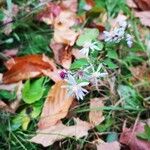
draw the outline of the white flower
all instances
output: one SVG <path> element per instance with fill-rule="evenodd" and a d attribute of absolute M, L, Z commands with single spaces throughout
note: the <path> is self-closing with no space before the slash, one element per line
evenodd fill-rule
<path fill-rule="evenodd" d="M 87 58 L 91 49 L 92 51 L 96 50 L 99 50 L 99 48 L 96 44 L 98 43 L 96 42 L 91 43 L 93 42 L 86 42 L 83 46 L 83 47 L 79 52 L 86 56 Z"/>
<path fill-rule="evenodd" d="M 84 96 L 89 92 L 87 90 L 83 88 L 83 86 L 87 86 L 89 83 L 90 82 L 85 82 L 77 83 L 74 77 L 70 74 L 68 74 L 68 78 L 66 80 L 68 84 L 69 85 L 67 85 L 63 87 L 67 88 L 67 89 L 69 93 L 67 94 L 71 95 L 75 95 L 79 101 L 79 99 L 83 100 Z"/>
<path fill-rule="evenodd" d="M 122 20 L 118 22 L 120 27 L 125 28 L 127 27 L 127 21 L 123 20 L 125 21 Z"/>
<path fill-rule="evenodd" d="M 100 78 L 105 77 L 109 74 L 106 72 L 101 72 L 102 66 L 102 64 L 99 64 L 99 65 L 96 70 L 95 70 L 93 65 L 92 65 L 89 67 L 85 69 L 87 73 L 88 75 L 89 73 L 89 81 L 90 79 L 92 83 L 97 83 L 97 80 Z"/>
<path fill-rule="evenodd" d="M 102 64 L 99 64 L 99 65 L 96 71 L 95 70 L 93 67 L 92 70 L 93 71 L 91 75 L 91 78 L 96 79 L 107 76 L 109 74 L 105 72 L 100 72 L 100 71 L 102 68 Z"/>
<path fill-rule="evenodd" d="M 133 43 L 133 38 L 130 34 L 126 34 L 126 39 L 128 47 L 131 48 Z"/>

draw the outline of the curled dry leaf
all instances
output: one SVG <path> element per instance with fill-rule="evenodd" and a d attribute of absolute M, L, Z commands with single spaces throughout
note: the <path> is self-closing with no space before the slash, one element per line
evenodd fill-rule
<path fill-rule="evenodd" d="M 63 124 L 60 122 L 59 122 L 54 126 L 52 126 L 48 128 L 43 130 L 39 130 L 37 131 L 37 135 L 33 137 L 30 141 L 36 143 L 41 144 L 45 147 L 46 147 L 53 144 L 55 142 L 59 140 L 63 139 L 67 137 L 70 137 L 75 136 L 76 138 L 80 138 L 84 136 L 87 136 L 88 134 L 88 130 L 91 129 L 91 125 L 88 122 L 80 120 L 80 119 L 77 118 L 75 119 L 76 125 L 71 126 L 67 126 Z"/>
<path fill-rule="evenodd" d="M 125 128 L 121 134 L 120 138 L 119 142 L 120 140 L 120 143 L 124 144 L 129 146 L 130 150 L 149 150 L 150 146 L 150 142 L 148 141 L 142 140 L 138 138 L 137 139 L 137 134 L 140 133 L 144 132 L 144 126 L 145 124 L 141 122 L 138 122 L 135 127 L 129 128 Z"/>
<path fill-rule="evenodd" d="M 120 150 L 121 148 L 120 143 L 116 141 L 114 142 L 108 143 L 104 143 L 97 145 L 97 150 Z"/>
<path fill-rule="evenodd" d="M 41 118 L 38 124 L 39 129 L 42 129 L 50 127 L 54 125 L 59 121 L 66 116 L 71 105 L 73 100 L 73 97 L 69 96 L 66 89 L 61 86 L 63 86 L 67 83 L 64 81 L 60 81 L 56 83 L 49 92 L 48 96 L 44 104 L 43 110 L 42 111 Z"/>
<path fill-rule="evenodd" d="M 90 100 L 90 108 L 91 110 L 89 114 L 89 119 L 90 123 L 94 126 L 98 125 L 104 120 L 104 116 L 103 115 L 102 110 L 95 110 L 104 106 L 103 102 L 101 98 L 94 98 Z"/>
<path fill-rule="evenodd" d="M 42 70 L 46 70 L 48 69 L 52 71 L 57 67 L 54 68 L 54 64 L 51 64 L 45 61 L 44 60 L 42 55 L 29 55 L 27 56 L 18 57 L 8 60 L 5 64 L 8 69 L 8 70 L 3 76 L 3 81 L 5 84 L 21 81 L 19 80 L 23 80 L 36 77 L 42 75 Z"/>
<path fill-rule="evenodd" d="M 72 61 L 72 53 L 71 51 L 72 47 L 63 45 L 63 44 L 56 43 L 53 41 L 52 41 L 50 46 L 54 53 L 54 55 L 56 62 L 64 67 L 64 68 L 69 69 Z"/>

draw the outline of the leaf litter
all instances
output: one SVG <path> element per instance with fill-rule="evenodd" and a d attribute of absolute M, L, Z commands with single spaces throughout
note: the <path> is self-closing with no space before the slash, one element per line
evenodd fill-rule
<path fill-rule="evenodd" d="M 150 17 L 149 15 L 150 7 L 148 0 L 128 0 L 126 4 L 124 0 L 118 1 L 76 0 L 48 1 L 42 0 L 21 6 L 25 2 L 20 2 L 16 1 L 7 1 L 5 4 L 0 2 L 0 7 L 2 7 L 2 12 L 0 9 L 0 24 L 3 28 L 1 33 L 0 46 L 2 50 L 0 54 L 0 63 L 2 67 L 0 70 L 0 117 L 3 126 L 9 119 L 9 127 L 5 130 L 10 132 L 9 137 L 13 136 L 13 142 L 8 146 L 17 149 L 12 143 L 17 143 L 24 149 L 31 149 L 35 143 L 40 144 L 44 147 L 48 147 L 53 148 L 56 142 L 60 143 L 60 149 L 84 149 L 88 148 L 105 150 L 110 149 L 117 150 L 128 147 L 130 150 L 139 149 L 148 150 L 150 146 L 149 137 L 150 128 L 148 124 L 149 115 L 148 114 L 150 96 L 148 91 L 149 89 L 149 67 L 148 36 Z M 50 41 L 46 45 L 37 38 L 31 36 L 36 35 L 42 39 Z M 0 127 L 0 135 L 3 142 L 7 141 L 5 136 L 1 135 L 2 132 Z M 34 12 L 33 6 L 41 7 L 39 10 Z M 34 39 L 36 44 L 42 44 L 39 47 L 35 45 L 32 39 Z M 127 123 L 127 127 L 124 127 L 124 119 Z M 138 122 L 136 116 L 140 114 Z M 133 17 L 139 18 L 140 22 L 136 19 Z M 140 31 L 144 32 L 140 36 Z M 3 115 L 7 115 L 4 120 Z M 30 19 L 30 23 L 26 20 Z M 18 32 L 21 28 L 22 32 Z M 30 135 L 27 133 L 35 133 Z"/>

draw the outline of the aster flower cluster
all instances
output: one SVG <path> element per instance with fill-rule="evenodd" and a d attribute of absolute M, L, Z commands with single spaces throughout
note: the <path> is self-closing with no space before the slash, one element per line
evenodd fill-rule
<path fill-rule="evenodd" d="M 91 55 L 90 54 L 96 51 L 101 51 L 103 48 L 103 43 L 99 41 L 98 42 L 98 38 L 97 34 L 96 37 L 94 31 L 92 32 L 94 39 L 89 39 L 89 37 L 79 37 L 78 43 L 77 45 L 82 47 L 79 51 L 80 53 L 87 61 L 86 67 L 82 67 L 77 70 L 78 71 L 72 72 L 71 70 L 67 71 L 65 70 L 60 73 L 61 78 L 65 80 L 68 84 L 64 87 L 68 90 L 68 94 L 74 96 L 79 100 L 79 99 L 83 100 L 83 99 L 88 92 L 87 90 L 87 86 L 90 85 L 95 86 L 97 90 L 98 88 L 99 80 L 108 76 L 108 74 L 102 63 L 98 64 L 93 62 L 94 60 L 93 56 Z M 131 47 L 133 43 L 133 37 L 129 34 L 126 31 L 126 30 L 128 26 L 126 21 L 117 24 L 120 25 L 109 32 L 108 31 L 104 31 L 105 38 L 105 42 L 111 42 L 118 43 L 124 40 L 126 41 L 128 46 Z M 90 32 L 91 32 L 91 30 L 87 30 Z"/>
<path fill-rule="evenodd" d="M 130 34 L 126 33 L 126 30 L 128 26 L 126 21 L 122 21 L 124 22 L 118 22 L 119 26 L 120 27 L 117 27 L 110 31 L 104 31 L 104 38 L 105 42 L 119 43 L 120 42 L 124 39 L 127 43 L 128 47 L 132 47 L 133 42 L 133 38 Z"/>
<path fill-rule="evenodd" d="M 106 72 L 101 72 L 102 66 L 102 64 L 100 64 L 95 71 L 94 66 L 90 65 L 90 66 L 82 70 L 82 71 L 80 70 L 73 74 L 74 73 L 70 72 L 62 71 L 60 74 L 61 78 L 62 76 L 64 80 L 68 83 L 65 87 L 68 91 L 68 94 L 72 96 L 76 96 L 77 99 L 79 100 L 79 99 L 83 100 L 84 97 L 88 92 L 85 87 L 89 85 L 91 83 L 93 84 L 91 85 L 96 85 L 99 79 L 107 76 L 109 74 Z"/>

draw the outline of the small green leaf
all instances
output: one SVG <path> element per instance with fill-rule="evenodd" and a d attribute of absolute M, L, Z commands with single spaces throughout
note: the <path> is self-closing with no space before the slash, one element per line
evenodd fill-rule
<path fill-rule="evenodd" d="M 15 99 L 16 98 L 16 94 L 14 92 L 12 93 L 6 90 L 0 90 L 0 99 L 11 101 Z"/>
<path fill-rule="evenodd" d="M 110 59 L 108 58 L 106 59 L 105 59 L 103 63 L 108 66 L 109 69 L 115 69 L 119 67 Z"/>
<path fill-rule="evenodd" d="M 112 118 L 109 118 L 105 120 L 105 122 L 97 126 L 96 125 L 96 129 L 99 131 L 97 132 L 103 132 L 108 131 L 111 126 L 112 126 L 113 122 Z"/>
<path fill-rule="evenodd" d="M 2 21 L 4 17 L 4 13 L 0 10 L 0 21 Z"/>
<path fill-rule="evenodd" d="M 30 104 L 35 102 L 41 99 L 44 93 L 45 89 L 44 84 L 43 86 L 44 78 L 43 76 L 42 78 L 41 78 L 37 80 L 32 83 L 31 84 L 30 80 L 27 80 L 25 84 L 22 92 L 23 100 L 24 102 Z"/>
<path fill-rule="evenodd" d="M 117 59 L 118 57 L 118 55 L 115 50 L 109 50 L 107 53 L 107 57 L 113 59 Z"/>
<path fill-rule="evenodd" d="M 91 42 L 92 40 L 96 40 L 96 38 L 97 38 L 99 34 L 99 30 L 97 29 L 84 28 L 86 29 L 84 30 L 83 34 L 80 35 L 76 42 L 76 43 L 78 46 L 82 46 L 87 42 Z"/>
<path fill-rule="evenodd" d="M 141 99 L 141 98 L 136 91 L 137 90 L 135 90 L 131 87 L 127 85 L 120 85 L 118 86 L 118 90 L 117 90 L 119 95 L 123 102 L 123 107 L 128 108 L 132 108 L 130 109 L 135 108 L 142 108 Z"/>
<path fill-rule="evenodd" d="M 74 62 L 73 63 L 70 68 L 71 69 L 75 69 L 73 70 L 77 69 L 81 69 L 82 68 L 88 64 L 87 59 L 83 58 L 79 59 Z"/>

